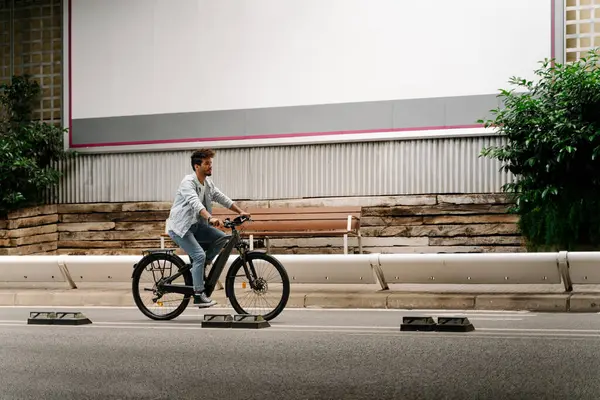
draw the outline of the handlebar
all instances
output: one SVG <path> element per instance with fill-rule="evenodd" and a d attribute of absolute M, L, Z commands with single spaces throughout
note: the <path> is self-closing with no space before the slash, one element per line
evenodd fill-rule
<path fill-rule="evenodd" d="M 228 218 L 225 219 L 223 223 L 224 227 L 230 229 L 234 227 L 239 226 L 246 222 L 247 221 L 252 221 L 250 217 L 244 216 L 238 216 L 233 219 L 233 221 Z"/>

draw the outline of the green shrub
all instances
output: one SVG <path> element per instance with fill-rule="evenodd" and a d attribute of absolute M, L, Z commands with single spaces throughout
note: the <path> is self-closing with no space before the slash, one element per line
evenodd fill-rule
<path fill-rule="evenodd" d="M 519 215 L 519 227 L 528 244 L 529 250 L 568 250 L 597 248 L 600 244 L 600 70 L 598 66 L 598 56 L 595 52 L 575 63 L 553 65 L 548 59 L 541 63 L 542 67 L 534 72 L 538 78 L 533 81 L 512 77 L 509 82 L 521 90 L 501 90 L 499 96 L 503 101 L 503 106 L 491 111 L 495 118 L 481 121 L 487 127 L 493 127 L 506 138 L 506 145 L 483 148 L 482 155 L 502 161 L 502 171 L 509 171 L 515 175 L 516 180 L 503 186 L 503 191 L 514 194 L 515 205 L 511 211 Z"/>
<path fill-rule="evenodd" d="M 56 162 L 73 155 L 69 152 L 65 152 L 63 145 L 63 135 L 66 130 L 58 126 L 33 120 L 33 114 L 39 102 L 41 90 L 39 84 L 28 76 L 14 76 L 10 84 L 0 85 L 0 104 L 2 108 L 2 119 L 0 123 L 0 212 L 4 212 L 21 207 L 43 204 L 46 200 L 47 190 L 55 186 L 59 181 L 61 175 L 56 166 Z"/>

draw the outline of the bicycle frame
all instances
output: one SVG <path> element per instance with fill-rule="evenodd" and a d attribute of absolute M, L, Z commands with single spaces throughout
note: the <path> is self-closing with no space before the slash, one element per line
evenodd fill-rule
<path fill-rule="evenodd" d="M 248 244 L 242 241 L 240 235 L 234 226 L 231 226 L 232 233 L 219 240 L 229 240 L 227 242 L 214 262 L 212 267 L 205 281 L 205 292 L 207 296 L 211 295 L 224 268 L 234 248 L 237 249 L 244 263 L 244 270 L 252 285 L 256 272 L 251 265 L 252 278 L 245 263 L 245 257 L 249 248 Z M 174 284 L 170 283 L 191 269 L 192 265 L 189 263 L 174 275 L 169 277 L 164 283 L 160 284 L 160 289 L 165 292 L 176 293 L 192 296 L 194 293 L 193 287 L 184 285 Z M 178 257 L 177 255 L 173 253 L 174 256 Z"/>

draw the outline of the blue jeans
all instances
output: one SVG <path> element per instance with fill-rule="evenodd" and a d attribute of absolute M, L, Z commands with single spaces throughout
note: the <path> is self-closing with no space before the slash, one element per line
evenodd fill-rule
<path fill-rule="evenodd" d="M 182 249 L 186 252 L 192 262 L 191 274 L 195 293 L 204 291 L 204 271 L 205 263 L 212 262 L 213 258 L 219 253 L 225 244 L 226 240 L 220 240 L 216 243 L 217 240 L 226 237 L 225 233 L 210 225 L 195 223 L 182 238 L 169 229 L 168 233 L 172 240 Z"/>

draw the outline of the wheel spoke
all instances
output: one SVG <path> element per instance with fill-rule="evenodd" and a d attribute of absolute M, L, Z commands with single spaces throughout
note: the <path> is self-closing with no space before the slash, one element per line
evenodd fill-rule
<path fill-rule="evenodd" d="M 143 314 L 153 319 L 171 319 L 182 313 L 189 303 L 189 298 L 182 294 L 174 293 L 165 293 L 161 291 L 158 283 L 163 280 L 167 279 L 176 273 L 185 265 L 181 259 L 176 255 L 166 254 L 156 254 L 146 260 L 142 260 L 134 272 L 133 285 L 133 295 L 136 304 Z M 185 280 L 192 280 L 184 274 L 172 282 L 172 284 L 183 285 L 191 284 Z"/>
<path fill-rule="evenodd" d="M 254 287 L 250 286 L 241 261 L 234 267 L 238 271 L 233 271 L 235 279 L 230 285 L 230 289 L 234 296 L 230 300 L 232 305 L 237 312 L 246 314 L 261 315 L 266 319 L 271 319 L 278 315 L 283 309 L 287 303 L 289 295 L 289 281 L 286 272 L 278 261 L 267 255 L 258 254 L 254 254 L 247 259 L 249 269 L 253 269 L 256 273 Z M 270 297 L 274 297 L 273 302 Z"/>

